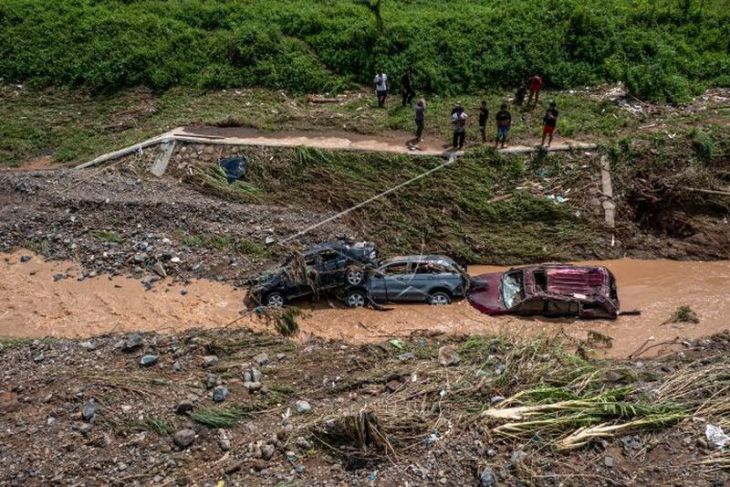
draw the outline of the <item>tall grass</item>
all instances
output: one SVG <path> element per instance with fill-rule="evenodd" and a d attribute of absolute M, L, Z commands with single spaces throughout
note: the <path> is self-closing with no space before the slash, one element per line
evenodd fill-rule
<path fill-rule="evenodd" d="M 549 86 L 562 88 L 622 79 L 639 98 L 680 101 L 707 84 L 730 85 L 728 45 L 729 12 L 722 0 L 618 0 L 598 3 L 587 0 L 488 2 L 453 0 L 446 9 L 440 0 L 388 0 L 375 12 L 351 0 L 315 1 L 275 0 L 264 2 L 209 0 L 54 0 L 4 0 L 0 5 L 0 76 L 8 81 L 30 81 L 38 85 L 84 86 L 100 92 L 143 84 L 159 90 L 180 84 L 216 88 L 258 85 L 301 92 L 339 90 L 353 82 L 369 84 L 376 70 L 398 75 L 408 64 L 415 68 L 417 88 L 430 92 L 457 93 L 497 86 L 514 86 L 535 71 L 543 73 Z"/>

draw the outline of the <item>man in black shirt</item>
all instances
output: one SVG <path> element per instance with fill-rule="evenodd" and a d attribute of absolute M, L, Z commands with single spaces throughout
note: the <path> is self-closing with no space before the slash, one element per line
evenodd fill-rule
<path fill-rule="evenodd" d="M 495 148 L 497 148 L 501 140 L 501 148 L 505 148 L 508 135 L 511 125 L 512 120 L 511 113 L 507 109 L 507 104 L 501 104 L 500 111 L 496 114 L 497 132 L 497 137 L 495 143 Z"/>
<path fill-rule="evenodd" d="M 546 112 L 543 120 L 544 124 L 542 137 L 541 146 L 544 146 L 546 137 L 547 135 L 549 137 L 547 146 L 549 147 L 552 143 L 554 130 L 555 130 L 559 113 L 556 107 L 556 101 L 551 101 L 550 105 Z"/>
<path fill-rule="evenodd" d="M 415 92 L 413 88 L 413 82 L 412 71 L 410 67 L 408 67 L 405 72 L 401 79 L 401 93 L 403 98 L 402 103 L 403 107 L 410 105 L 412 100 L 415 95 Z"/>
<path fill-rule="evenodd" d="M 489 112 L 486 101 L 482 101 L 479 114 L 479 128 L 481 135 L 482 139 L 482 143 L 487 143 L 486 132 L 486 127 L 488 119 Z"/>

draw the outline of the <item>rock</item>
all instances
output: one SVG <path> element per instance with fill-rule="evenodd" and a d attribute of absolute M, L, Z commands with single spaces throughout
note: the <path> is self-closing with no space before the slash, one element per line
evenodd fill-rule
<path fill-rule="evenodd" d="M 248 391 L 252 393 L 261 390 L 263 386 L 260 382 L 244 382 L 244 386 Z"/>
<path fill-rule="evenodd" d="M 179 361 L 175 361 L 172 365 L 172 367 L 171 367 L 174 372 L 178 372 L 182 370 L 182 367 Z"/>
<path fill-rule="evenodd" d="M 170 259 L 170 262 L 176 264 L 181 262 L 181 259 L 179 257 L 175 256 Z"/>
<path fill-rule="evenodd" d="M 243 376 L 245 382 L 261 382 L 262 374 L 259 370 L 255 368 L 251 368 L 244 371 Z"/>
<path fill-rule="evenodd" d="M 298 400 L 295 404 L 295 408 L 298 413 L 303 414 L 309 413 L 312 409 L 310 404 L 307 401 L 303 400 Z"/>
<path fill-rule="evenodd" d="M 219 362 L 219 358 L 215 355 L 210 355 L 203 357 L 203 367 L 207 368 L 216 366 Z"/>
<path fill-rule="evenodd" d="M 139 364 L 144 367 L 149 367 L 155 365 L 159 360 L 159 356 L 155 355 L 148 354 L 141 357 Z"/>
<path fill-rule="evenodd" d="M 142 264 L 143 263 L 147 260 L 148 256 L 146 253 L 138 253 L 133 256 L 133 262 L 138 264 Z"/>
<path fill-rule="evenodd" d="M 609 456 L 606 456 L 604 459 L 604 464 L 605 466 L 610 468 L 614 467 L 615 462 L 614 461 L 613 457 Z"/>
<path fill-rule="evenodd" d="M 242 461 L 238 461 L 233 463 L 225 468 L 224 471 L 225 474 L 230 475 L 239 471 L 243 468 L 244 464 L 244 462 Z"/>
<path fill-rule="evenodd" d="M 502 402 L 506 399 L 504 396 L 499 395 L 494 395 L 496 396 L 492 396 L 490 399 L 491 404 L 494 405 L 498 404 Z"/>
<path fill-rule="evenodd" d="M 126 340 L 122 346 L 122 351 L 129 352 L 134 351 L 141 347 L 143 343 L 143 338 L 140 334 L 136 333 L 128 336 Z"/>
<path fill-rule="evenodd" d="M 32 256 L 24 255 L 20 257 L 20 262 L 22 263 L 26 263 L 30 261 Z"/>
<path fill-rule="evenodd" d="M 97 411 L 97 407 L 93 399 L 92 399 L 84 405 L 82 409 L 82 419 L 87 422 L 91 422 L 95 416 Z"/>
<path fill-rule="evenodd" d="M 496 479 L 494 473 L 490 467 L 486 467 L 480 474 L 479 487 L 496 487 L 497 485 Z"/>
<path fill-rule="evenodd" d="M 188 294 L 188 291 L 184 288 L 180 290 L 180 294 L 183 296 L 184 296 Z"/>
<path fill-rule="evenodd" d="M 153 267 L 153 271 L 159 276 L 163 278 L 167 277 L 167 273 L 162 263 L 158 262 L 156 263 L 155 263 Z"/>
<path fill-rule="evenodd" d="M 403 362 L 414 359 L 414 354 L 410 352 L 406 352 L 406 353 L 401 354 L 398 356 L 398 360 Z"/>
<path fill-rule="evenodd" d="M 179 415 L 184 415 L 190 412 L 194 409 L 194 404 L 190 401 L 182 401 L 176 406 L 175 413 Z"/>
<path fill-rule="evenodd" d="M 94 342 L 90 341 L 84 341 L 79 343 L 79 346 L 84 349 L 91 351 L 96 350 L 97 346 Z"/>
<path fill-rule="evenodd" d="M 260 366 L 266 365 L 271 362 L 270 361 L 268 354 L 264 353 L 260 353 L 254 357 L 254 361 Z"/>
<path fill-rule="evenodd" d="M 268 236 L 265 238 L 265 243 L 266 245 L 270 245 L 274 243 L 275 241 L 274 237 Z"/>
<path fill-rule="evenodd" d="M 271 459 L 273 456 L 275 451 L 275 447 L 272 445 L 268 444 L 261 447 L 261 454 L 263 459 L 267 461 Z"/>
<path fill-rule="evenodd" d="M 446 367 L 449 366 L 456 365 L 459 363 L 460 359 L 455 346 L 451 345 L 441 346 L 438 353 L 438 358 L 439 364 Z"/>
<path fill-rule="evenodd" d="M 300 449 L 304 451 L 306 451 L 312 448 L 312 447 L 311 443 L 301 436 L 298 436 L 295 441 L 295 445 Z"/>
<path fill-rule="evenodd" d="M 58 273 L 60 274 L 55 274 L 53 277 L 54 282 L 56 282 L 62 280 L 66 278 L 66 275 L 64 274 Z"/>
<path fill-rule="evenodd" d="M 214 387 L 218 384 L 220 380 L 218 375 L 212 373 L 208 373 L 206 377 L 206 381 L 205 384 L 207 389 L 210 389 Z"/>
<path fill-rule="evenodd" d="M 221 450 L 225 452 L 229 451 L 231 447 L 231 444 L 229 436 L 225 429 L 220 428 L 217 432 L 218 436 L 218 444 Z"/>
<path fill-rule="evenodd" d="M 226 399 L 229 394 L 229 392 L 226 386 L 216 386 L 215 388 L 212 395 L 213 401 L 218 402 L 222 402 Z"/>
<path fill-rule="evenodd" d="M 184 449 L 188 447 L 195 441 L 196 435 L 194 431 L 190 429 L 183 429 L 176 432 L 173 437 L 173 441 L 175 445 L 181 449 Z"/>
<path fill-rule="evenodd" d="M 20 409 L 20 404 L 17 398 L 17 394 L 10 392 L 0 392 L 0 412 L 7 413 L 16 411 Z"/>

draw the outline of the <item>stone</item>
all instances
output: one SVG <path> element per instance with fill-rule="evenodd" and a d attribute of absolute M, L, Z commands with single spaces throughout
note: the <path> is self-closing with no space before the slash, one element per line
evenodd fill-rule
<path fill-rule="evenodd" d="M 225 386 L 220 385 L 214 388 L 212 396 L 214 402 L 222 402 L 226 399 L 229 394 L 228 388 Z"/>
<path fill-rule="evenodd" d="M 176 257 L 172 257 L 170 260 L 171 263 L 176 264 L 181 262 L 181 259 L 179 257 L 175 256 Z"/>
<path fill-rule="evenodd" d="M 159 356 L 155 355 L 148 354 L 141 357 L 139 364 L 144 367 L 149 367 L 155 365 L 159 360 Z"/>
<path fill-rule="evenodd" d="M 243 468 L 245 462 L 241 461 L 237 461 L 239 462 L 235 462 L 228 466 L 224 469 L 225 474 L 230 475 L 239 471 Z"/>
<path fill-rule="evenodd" d="M 496 487 L 497 485 L 496 479 L 491 467 L 487 467 L 481 472 L 480 476 L 479 487 Z"/>
<path fill-rule="evenodd" d="M 254 361 L 260 366 L 266 365 L 271 362 L 270 361 L 268 354 L 264 353 L 260 353 L 254 357 Z"/>
<path fill-rule="evenodd" d="M 182 370 L 182 367 L 179 361 L 175 361 L 172 365 L 172 367 L 171 367 L 174 372 L 178 372 Z"/>
<path fill-rule="evenodd" d="M 181 449 L 185 449 L 191 445 L 195 441 L 196 435 L 194 431 L 190 429 L 183 429 L 176 432 L 173 437 L 173 441 L 175 445 Z"/>
<path fill-rule="evenodd" d="M 167 277 L 167 273 L 162 263 L 158 262 L 156 263 L 155 263 L 153 267 L 153 271 L 159 276 L 163 278 Z"/>
<path fill-rule="evenodd" d="M 84 349 L 87 350 L 91 351 L 96 350 L 97 346 L 93 341 L 84 341 L 79 343 L 79 346 Z"/>
<path fill-rule="evenodd" d="M 20 257 L 20 262 L 22 263 L 26 263 L 30 261 L 32 256 L 24 255 Z"/>
<path fill-rule="evenodd" d="M 267 461 L 271 459 L 273 456 L 275 451 L 275 447 L 273 445 L 267 444 L 268 445 L 263 445 L 261 448 L 261 454 L 263 459 Z"/>
<path fill-rule="evenodd" d="M 307 401 L 303 400 L 298 400 L 295 404 L 295 408 L 298 413 L 303 414 L 309 413 L 312 409 L 310 404 Z"/>
<path fill-rule="evenodd" d="M 66 278 L 66 275 L 64 274 L 58 273 L 57 275 L 56 273 L 53 277 L 54 282 L 56 282 L 62 280 Z"/>
<path fill-rule="evenodd" d="M 203 367 L 207 368 L 216 366 L 219 362 L 219 358 L 215 355 L 210 355 L 203 357 Z"/>
<path fill-rule="evenodd" d="M 460 359 L 456 347 L 452 345 L 446 345 L 439 348 L 438 357 L 439 364 L 446 367 L 459 364 Z"/>
<path fill-rule="evenodd" d="M 499 395 L 495 395 L 490 398 L 490 402 L 493 406 L 494 405 L 498 404 L 502 402 L 506 399 L 504 396 Z"/>
<path fill-rule="evenodd" d="M 312 447 L 311 443 L 301 436 L 298 436 L 295 441 L 295 445 L 300 449 L 304 451 L 306 451 L 312 448 Z"/>
<path fill-rule="evenodd" d="M 245 382 L 261 382 L 262 374 L 259 370 L 255 368 L 251 368 L 244 371 L 243 376 Z"/>
<path fill-rule="evenodd" d="M 182 401 L 176 406 L 175 413 L 179 415 L 184 415 L 192 411 L 193 411 L 194 407 L 193 403 L 190 401 Z"/>
<path fill-rule="evenodd" d="M 128 336 L 126 340 L 122 346 L 122 351 L 129 352 L 134 351 L 141 347 L 143 343 L 143 338 L 140 334 L 136 333 Z"/>
<path fill-rule="evenodd" d="M 404 353 L 399 355 L 398 358 L 399 361 L 403 362 L 411 360 L 415 359 L 414 358 L 414 354 L 410 352 L 406 352 Z"/>
<path fill-rule="evenodd" d="M 252 393 L 261 390 L 263 386 L 260 382 L 244 382 L 244 386 L 248 391 Z"/>
<path fill-rule="evenodd" d="M 604 464 L 605 466 L 610 468 L 614 467 L 615 463 L 614 459 L 610 456 L 606 456 L 604 459 Z"/>
<path fill-rule="evenodd" d="M 206 381 L 205 384 L 207 389 L 210 389 L 214 387 L 218 384 L 220 380 L 218 375 L 212 373 L 208 373 L 206 377 Z"/>
<path fill-rule="evenodd" d="M 91 422 L 94 418 L 97 412 L 97 407 L 94 400 L 92 399 L 83 406 L 82 411 L 82 419 L 87 422 Z"/>

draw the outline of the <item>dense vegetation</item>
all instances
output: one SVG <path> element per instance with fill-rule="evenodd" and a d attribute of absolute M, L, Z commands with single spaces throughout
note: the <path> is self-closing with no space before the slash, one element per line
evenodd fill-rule
<path fill-rule="evenodd" d="M 7 82 L 31 82 L 36 85 L 86 87 L 96 91 L 110 91 L 142 84 L 160 90 L 179 84 L 209 88 L 257 86 L 286 89 L 297 92 L 339 90 L 351 83 L 369 83 L 376 69 L 398 74 L 408 64 L 414 65 L 418 87 L 429 92 L 454 93 L 514 85 L 534 71 L 543 73 L 549 86 L 563 88 L 592 84 L 605 80 L 623 80 L 640 99 L 682 101 L 706 85 L 730 85 L 730 13 L 724 0 L 615 0 L 599 3 L 586 0 L 513 1 L 509 2 L 461 0 L 446 2 L 438 0 L 275 0 L 256 2 L 240 0 L 4 0 L 0 5 L 0 76 Z"/>

